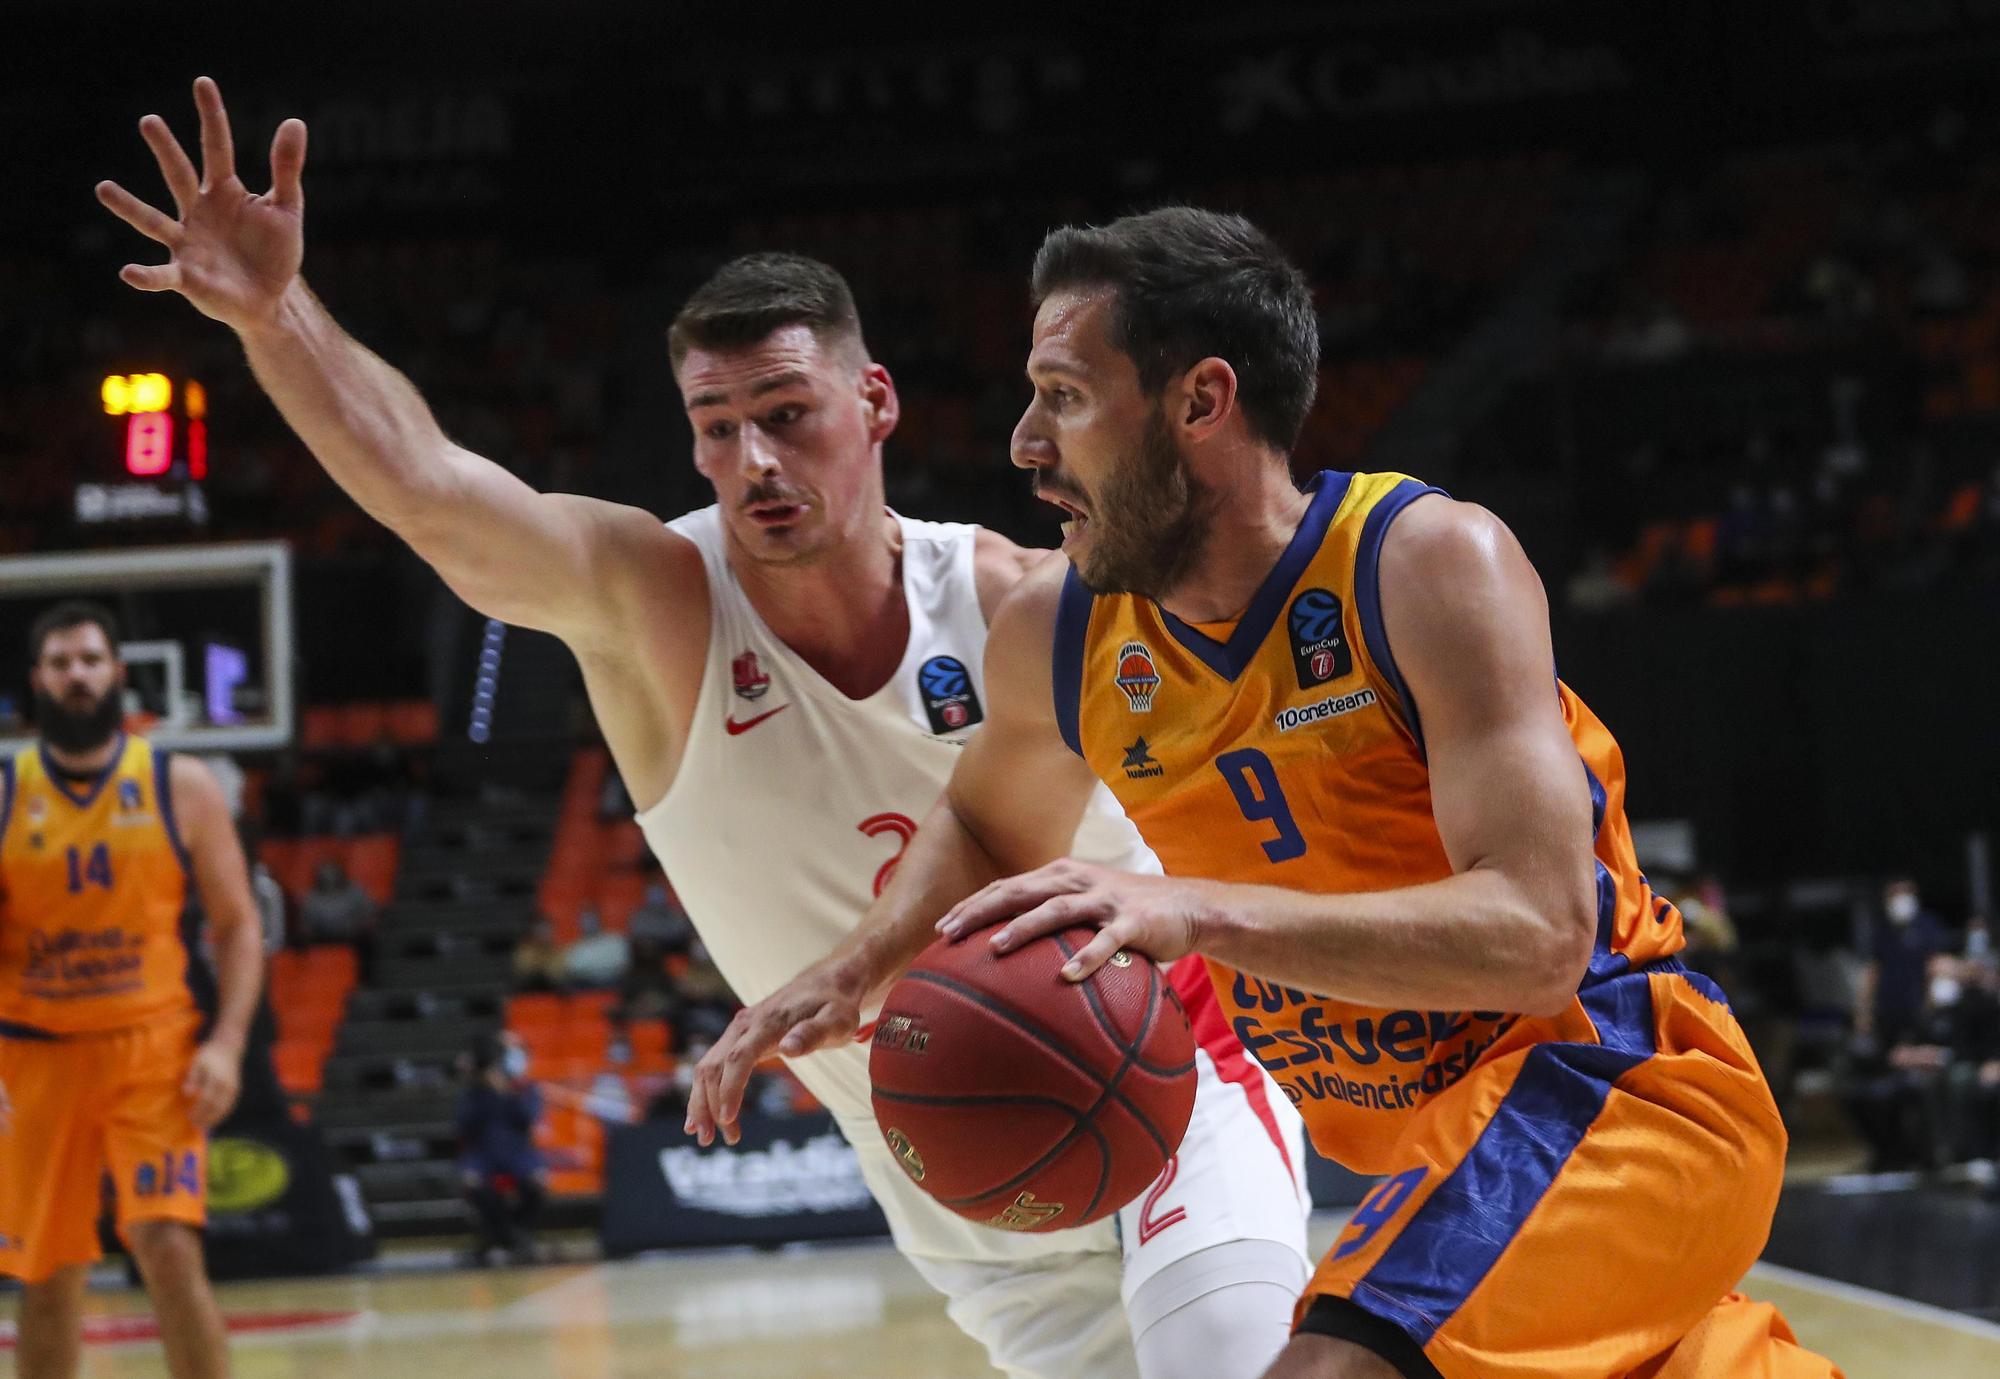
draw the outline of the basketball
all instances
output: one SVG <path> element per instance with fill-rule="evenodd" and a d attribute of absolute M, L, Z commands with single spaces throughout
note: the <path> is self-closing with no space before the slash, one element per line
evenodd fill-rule
<path fill-rule="evenodd" d="M 944 1207 L 976 1222 L 1016 1231 L 1057 1230 L 1097 1221 L 1135 1200 L 1158 1176 L 1187 1130 L 1195 1099 L 1194 1045 L 1187 1016 L 1154 962 L 1123 950 L 1083 982 L 1066 981 L 1059 969 L 1096 931 L 1075 926 L 996 957 L 982 938 L 932 944 L 889 993 L 874 1029 L 870 1062 L 874 1109 L 885 1139 L 906 1173 Z"/>

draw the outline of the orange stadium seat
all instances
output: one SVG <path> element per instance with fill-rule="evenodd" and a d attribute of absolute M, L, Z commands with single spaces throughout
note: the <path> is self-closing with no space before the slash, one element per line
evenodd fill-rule
<path fill-rule="evenodd" d="M 301 745 L 309 749 L 327 749 L 339 745 L 341 724 L 340 708 L 333 706 L 311 706 L 303 710 L 301 724 Z"/>
<path fill-rule="evenodd" d="M 439 718 L 437 706 L 427 699 L 401 702 L 390 705 L 387 714 L 387 726 L 390 737 L 399 745 L 409 747 L 433 745 L 439 738 Z"/>
<path fill-rule="evenodd" d="M 547 1044 L 550 1055 L 558 1059 L 574 1059 L 588 1063 L 594 1071 L 601 1064 L 611 1039 L 611 1033 L 608 1023 L 601 1019 L 582 1020 L 573 1018 L 552 1032 Z"/>
<path fill-rule="evenodd" d="M 393 898 L 400 855 L 400 841 L 394 834 L 363 835 L 348 840 L 344 850 L 344 863 L 350 876 L 364 888 L 378 904 L 386 904 Z"/>
<path fill-rule="evenodd" d="M 344 705 L 340 711 L 339 738 L 342 745 L 351 748 L 365 748 L 387 734 L 387 705 L 376 702 L 363 702 Z"/>
<path fill-rule="evenodd" d="M 642 901 L 648 880 L 642 874 L 627 872 L 607 874 L 597 886 L 596 901 L 603 924 L 606 929 L 621 933 L 626 931 L 632 913 Z"/>
<path fill-rule="evenodd" d="M 274 1065 L 281 1087 L 295 1095 L 310 1095 L 319 1093 L 323 1084 L 324 1063 L 329 1049 L 328 1044 L 288 1039 L 273 1044 L 272 1052 Z"/>
<path fill-rule="evenodd" d="M 527 993 L 511 997 L 507 1003 L 505 1020 L 507 1028 L 526 1037 L 530 1031 L 541 1031 L 557 1028 L 563 1023 L 565 1016 L 564 998 L 554 993 Z"/>
<path fill-rule="evenodd" d="M 608 1019 L 610 1011 L 619 1003 L 619 995 L 615 990 L 575 992 L 567 998 L 569 1004 L 568 1019 L 588 1021 Z"/>
<path fill-rule="evenodd" d="M 639 825 L 634 820 L 622 819 L 603 824 L 599 852 L 600 865 L 610 868 L 635 869 L 642 867 L 651 855 Z"/>

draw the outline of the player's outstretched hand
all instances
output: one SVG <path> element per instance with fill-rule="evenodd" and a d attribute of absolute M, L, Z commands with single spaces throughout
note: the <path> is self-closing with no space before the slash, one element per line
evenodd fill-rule
<path fill-rule="evenodd" d="M 240 1051 L 211 1042 L 204 1044 L 197 1050 L 183 1084 L 182 1093 L 190 1105 L 190 1118 L 198 1129 L 206 1131 L 220 1123 L 234 1106 L 240 1087 Z"/>
<path fill-rule="evenodd" d="M 242 331 L 272 317 L 299 271 L 303 254 L 303 202 L 301 178 L 306 148 L 306 126 L 294 118 L 280 124 L 271 147 L 271 187 L 262 195 L 252 195 L 237 176 L 228 120 L 216 82 L 205 76 L 194 81 L 194 95 L 199 117 L 202 166 L 199 175 L 165 121 L 155 114 L 143 116 L 138 129 L 155 156 L 177 211 L 172 218 L 110 180 L 96 185 L 97 198 L 120 219 L 171 251 L 168 263 L 156 265 L 127 264 L 120 272 L 121 280 L 145 292 L 178 291 L 206 315 Z"/>
<path fill-rule="evenodd" d="M 805 971 L 763 1001 L 738 1011 L 727 1030 L 697 1065 L 690 1090 L 685 1129 L 707 1147 L 719 1132 L 731 1146 L 740 1140 L 739 1118 L 747 1084 L 758 1063 L 775 1052 L 794 1057 L 852 1039 L 859 1027 L 863 991 L 826 962 Z"/>
<path fill-rule="evenodd" d="M 1225 888 L 1218 883 L 1127 872 L 1064 858 L 1031 872 L 995 881 L 953 907 L 937 924 L 938 932 L 956 942 L 978 930 L 1001 924 L 987 939 L 996 953 L 1005 953 L 1033 939 L 1077 925 L 1095 926 L 1101 931 L 1062 967 L 1064 977 L 1081 982 L 1122 948 L 1137 951 L 1163 963 L 1173 961 L 1196 949 L 1203 923 L 1219 912 Z"/>

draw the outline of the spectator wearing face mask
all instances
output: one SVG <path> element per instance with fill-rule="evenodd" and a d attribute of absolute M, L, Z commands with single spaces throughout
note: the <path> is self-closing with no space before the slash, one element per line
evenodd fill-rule
<path fill-rule="evenodd" d="M 1858 1060 L 1848 1099 L 1858 1127 L 1870 1145 L 1872 1170 L 1931 1169 L 1979 1156 L 1984 1132 L 1986 1065 L 2000 1058 L 2000 1010 L 1984 985 L 1967 985 L 1967 964 L 1955 955 L 1940 953 L 1929 958 L 1919 1011 L 1897 1040 Z"/>
<path fill-rule="evenodd" d="M 481 1036 L 473 1048 L 471 1078 L 461 1098 L 457 1119 L 463 1187 L 480 1225 L 474 1261 L 489 1264 L 499 1258 L 521 1260 L 533 1256 L 531 1231 L 545 1199 L 545 1168 L 533 1135 L 543 1107 L 539 1089 L 528 1078 L 528 1055 L 513 1033 Z"/>
<path fill-rule="evenodd" d="M 1859 946 L 1865 962 L 1855 1012 L 1855 1034 L 1883 1049 L 1904 1041 L 1924 1010 L 1930 958 L 1953 949 L 1949 934 L 1940 920 L 1923 908 L 1915 881 L 1906 877 L 1893 879 L 1883 886 L 1880 911 L 1870 918 Z"/>

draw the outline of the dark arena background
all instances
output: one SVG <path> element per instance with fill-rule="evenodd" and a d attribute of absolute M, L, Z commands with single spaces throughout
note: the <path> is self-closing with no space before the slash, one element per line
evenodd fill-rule
<path fill-rule="evenodd" d="M 332 483 L 262 395 L 232 334 L 173 296 L 125 288 L 118 267 L 165 257 L 92 201 L 103 177 L 169 205 L 134 122 L 156 111 L 193 147 L 192 78 L 219 81 L 252 191 L 281 118 L 309 123 L 305 277 L 341 324 L 417 384 L 453 439 L 544 489 L 594 494 L 670 517 L 708 503 L 664 341 L 678 304 L 722 260 L 755 249 L 799 250 L 840 268 L 904 407 L 884 454 L 893 506 L 1051 546 L 1058 531 L 1006 450 L 1025 399 L 1029 262 L 1047 230 L 1174 202 L 1242 212 L 1276 237 L 1312 280 L 1323 360 L 1297 470 L 1407 471 L 1493 510 L 1517 532 L 1547 587 L 1560 671 L 1621 740 L 1641 864 L 1688 919 L 1690 962 L 1726 988 L 1776 1091 L 1793 1137 L 1788 1183 L 1765 1258 L 1745 1283 L 1855 1379 L 2000 1373 L 2000 987 L 1992 936 L 2000 769 L 2000 7 L 1977 0 L 1700 0 L 1676 5 L 1523 0 L 1035 7 L 672 6 L 590 3 L 195 5 L 15 0 L 5 8 L 0 287 L 0 739 L 29 741 L 25 629 L 59 593 L 99 597 L 123 617 L 134 720 L 223 774 L 272 900 L 269 991 L 236 1112 L 215 1139 L 208 1246 L 240 1373 L 405 1376 L 990 1374 L 894 1251 L 827 1114 L 776 1066 L 759 1076 L 739 1150 L 702 1150 L 680 1132 L 687 1070 L 735 1006 L 640 834 L 561 644 L 478 616 Z M 527 1049 L 551 1196 L 535 1237 L 507 1258 L 477 1249 L 459 1165 L 459 1102 L 473 1048 L 507 1030 Z M 85 1332 L 93 1377 L 166 1374 L 143 1300 L 113 1255 L 94 1277 Z M 1333 1237 L 1367 1185 L 1319 1167 L 1315 1246 Z"/>

